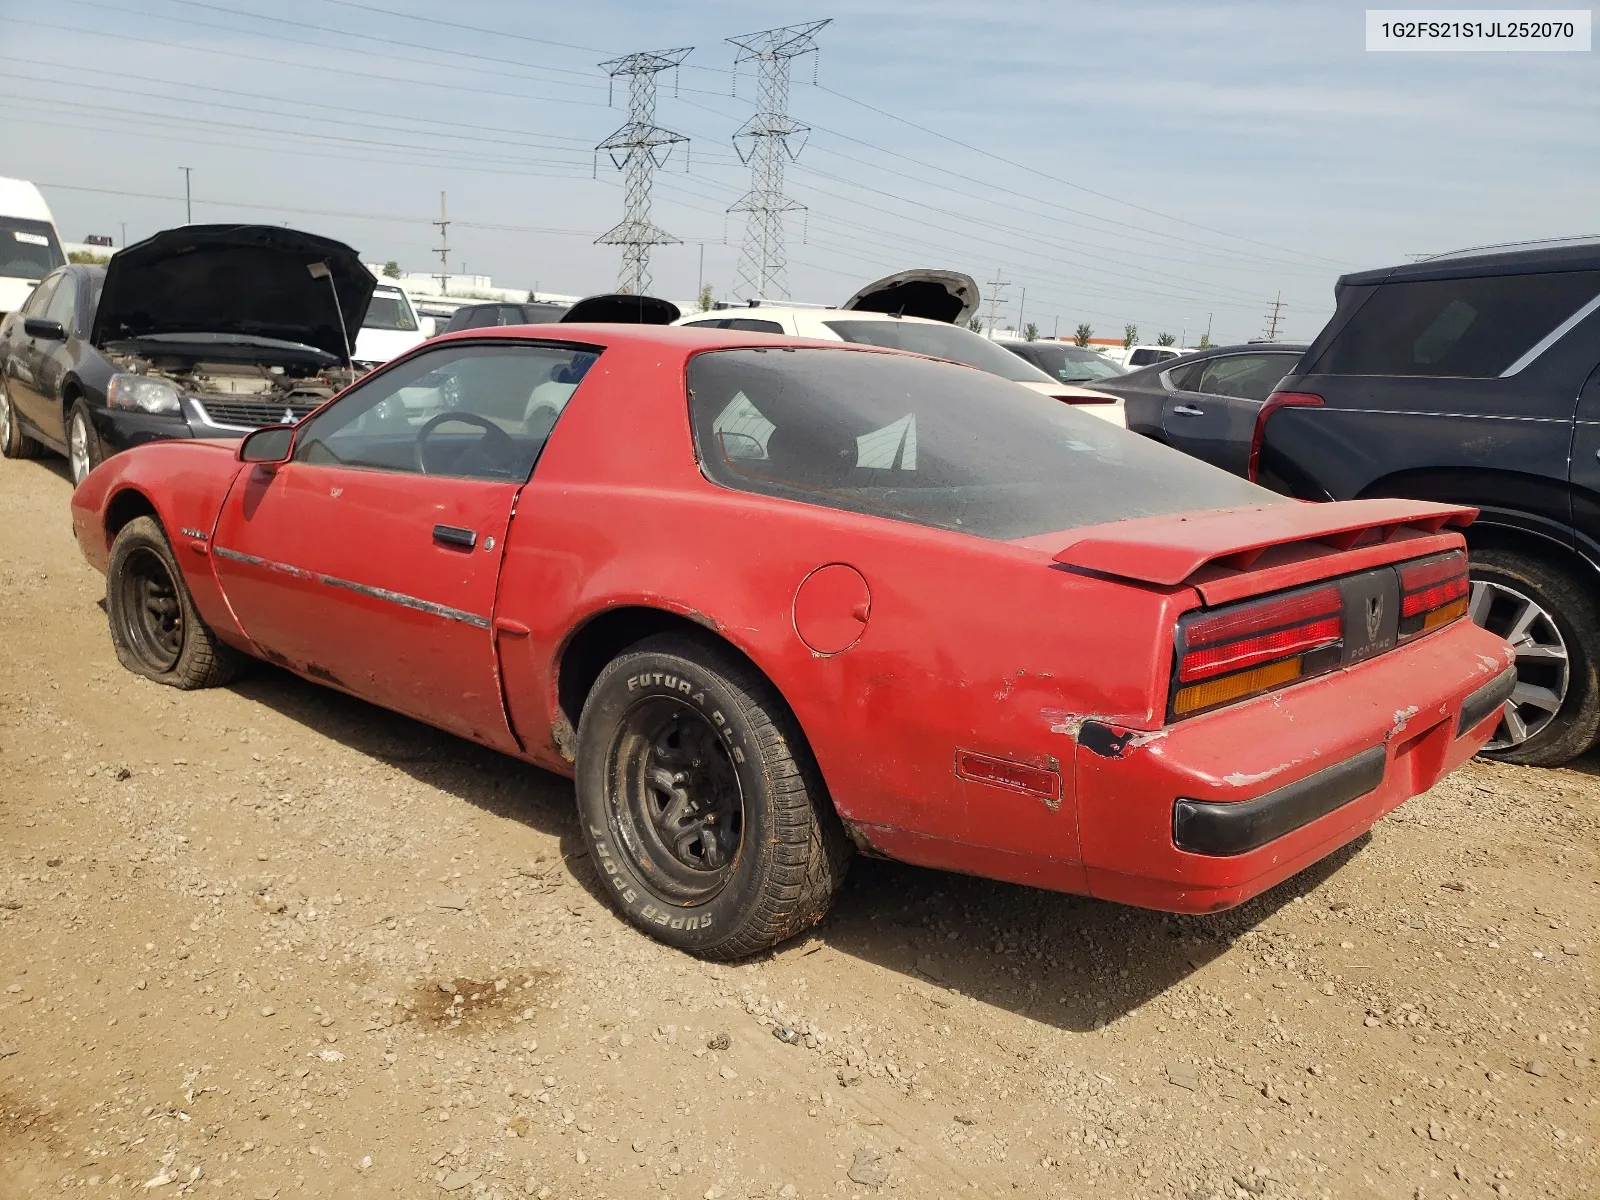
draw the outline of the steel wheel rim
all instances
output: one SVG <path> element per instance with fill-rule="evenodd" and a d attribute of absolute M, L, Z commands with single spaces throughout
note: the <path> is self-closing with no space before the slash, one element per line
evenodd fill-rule
<path fill-rule="evenodd" d="M 1485 750 L 1511 750 L 1541 733 L 1559 713 L 1568 690 L 1570 660 L 1567 645 L 1553 616 L 1529 596 L 1508 584 L 1482 579 L 1472 579 L 1469 613 L 1473 622 L 1510 642 L 1516 655 L 1517 685 Z"/>
<path fill-rule="evenodd" d="M 81 483 L 89 472 L 88 429 L 81 413 L 75 413 L 72 418 L 69 439 L 69 465 L 74 483 Z"/>
<path fill-rule="evenodd" d="M 144 665 L 156 673 L 165 673 L 175 666 L 182 652 L 185 630 L 183 609 L 173 578 L 161 556 L 148 547 L 139 547 L 131 552 L 124 562 L 119 578 L 120 598 L 118 618 L 125 641 Z"/>
<path fill-rule="evenodd" d="M 9 447 L 11 441 L 12 413 L 8 392 L 4 385 L 0 382 L 0 447 Z"/>
<path fill-rule="evenodd" d="M 610 754 L 608 803 L 613 831 L 635 870 L 658 897 L 678 905 L 702 904 L 721 891 L 737 866 L 743 845 L 744 803 L 738 774 L 719 733 L 697 708 L 669 697 L 650 697 L 635 704 L 624 714 Z"/>

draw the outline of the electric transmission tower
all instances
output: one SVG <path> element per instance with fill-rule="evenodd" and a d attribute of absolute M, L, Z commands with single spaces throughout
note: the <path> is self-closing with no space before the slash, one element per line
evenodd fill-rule
<path fill-rule="evenodd" d="M 664 70 L 676 68 L 693 48 L 679 48 L 660 52 L 639 52 L 601 63 L 613 80 L 620 76 L 629 77 L 630 102 L 628 122 L 595 148 L 608 154 L 625 179 L 625 214 L 623 220 L 596 240 L 596 244 L 622 246 L 622 258 L 617 290 L 632 294 L 645 294 L 652 283 L 648 268 L 651 246 L 677 244 L 678 240 L 650 220 L 652 182 L 655 169 L 665 163 L 674 145 L 688 142 L 687 137 L 655 125 L 656 76 Z"/>
<path fill-rule="evenodd" d="M 787 114 L 792 59 L 816 51 L 815 35 L 831 21 L 827 19 L 728 39 L 738 50 L 734 65 L 753 60 L 758 66 L 758 110 L 732 137 L 741 160 L 752 167 L 752 189 L 727 211 L 749 214 L 738 269 L 740 284 L 749 297 L 788 298 L 783 221 L 787 213 L 803 210 L 805 206 L 784 196 L 785 162 L 797 157 L 810 128 Z M 800 145 L 790 146 L 791 137 L 800 139 Z"/>

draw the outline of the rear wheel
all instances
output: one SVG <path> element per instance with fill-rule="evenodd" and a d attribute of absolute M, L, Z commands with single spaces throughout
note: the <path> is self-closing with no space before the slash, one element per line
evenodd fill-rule
<path fill-rule="evenodd" d="M 845 874 L 849 845 L 796 721 L 769 681 L 725 649 L 677 634 L 650 638 L 612 661 L 601 673 L 585 702 L 578 732 L 576 787 L 582 831 L 609 893 L 629 921 L 663 942 L 710 958 L 735 959 L 764 951 L 821 920 Z"/>
<path fill-rule="evenodd" d="M 1600 612 L 1583 587 L 1566 572 L 1539 559 L 1513 551 L 1492 548 L 1472 553 L 1470 614 L 1474 622 L 1509 641 L 1516 654 L 1517 686 L 1484 753 L 1504 761 L 1541 766 L 1559 766 L 1589 749 L 1600 730 Z"/>
<path fill-rule="evenodd" d="M 112 641 L 120 662 L 129 670 L 161 683 L 187 690 L 229 683 L 245 661 L 244 656 L 217 640 L 196 611 L 161 525 L 152 517 L 139 517 L 128 523 L 118 534 L 112 546 L 107 574 L 107 605 Z"/>
<path fill-rule="evenodd" d="M 43 452 L 42 443 L 24 433 L 14 409 L 4 380 L 0 378 L 0 454 L 7 458 L 19 459 L 36 458 Z"/>

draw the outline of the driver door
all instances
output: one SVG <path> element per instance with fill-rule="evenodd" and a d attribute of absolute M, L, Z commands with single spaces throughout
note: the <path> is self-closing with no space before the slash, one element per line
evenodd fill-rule
<path fill-rule="evenodd" d="M 236 481 L 219 516 L 211 551 L 218 579 L 244 631 L 266 656 L 304 675 L 500 749 L 517 749 L 505 717 L 495 665 L 492 617 L 506 530 L 514 504 L 559 414 L 595 355 L 582 347 L 503 343 L 450 345 L 416 355 L 353 388 L 299 427 L 291 462 L 249 467 Z"/>

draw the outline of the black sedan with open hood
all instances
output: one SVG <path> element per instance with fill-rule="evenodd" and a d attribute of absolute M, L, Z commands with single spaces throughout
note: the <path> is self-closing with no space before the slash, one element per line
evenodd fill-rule
<path fill-rule="evenodd" d="M 353 379 L 349 355 L 376 283 L 349 245 L 274 225 L 198 225 L 165 231 L 116 254 L 106 267 L 67 265 L 44 279 L 23 307 L 0 324 L 0 451 L 11 458 L 32 455 L 47 447 L 67 455 L 76 483 L 106 455 L 144 441 L 190 437 L 237 437 L 260 426 L 297 421 Z"/>

